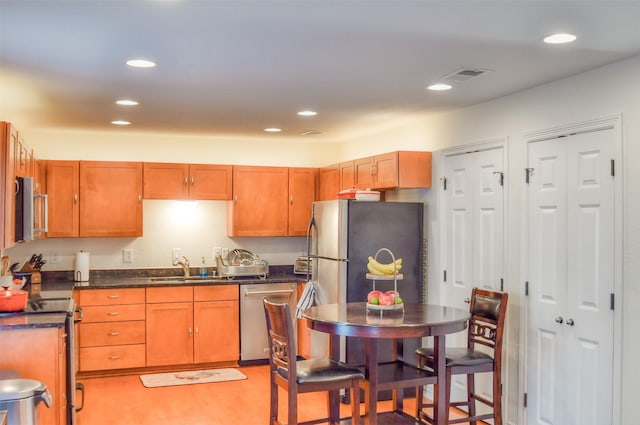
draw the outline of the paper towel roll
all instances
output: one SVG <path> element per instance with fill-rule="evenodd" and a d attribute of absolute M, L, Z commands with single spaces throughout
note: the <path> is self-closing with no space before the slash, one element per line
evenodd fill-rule
<path fill-rule="evenodd" d="M 81 251 L 81 252 L 76 253 L 75 262 L 74 277 L 74 281 L 89 281 L 89 268 L 90 256 L 88 252 Z"/>

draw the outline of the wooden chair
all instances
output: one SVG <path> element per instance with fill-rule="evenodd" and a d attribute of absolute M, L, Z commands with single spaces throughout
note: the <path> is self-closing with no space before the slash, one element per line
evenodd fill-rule
<path fill-rule="evenodd" d="M 446 414 L 447 424 L 462 423 L 469 423 L 477 425 L 478 421 L 493 418 L 495 425 L 502 425 L 502 383 L 501 379 L 503 331 L 508 297 L 505 293 L 473 288 L 470 306 L 471 317 L 469 322 L 466 348 L 446 348 L 446 370 L 447 404 L 454 407 L 467 406 L 468 416 L 460 419 L 450 420 L 448 410 Z M 491 401 L 475 393 L 474 380 L 475 373 L 493 372 L 493 394 Z M 451 382 L 451 376 L 458 374 L 467 374 L 467 401 L 450 402 Z M 418 367 L 433 370 L 434 366 L 433 348 L 428 347 L 421 347 L 416 350 Z M 426 407 L 433 407 L 433 404 L 425 404 L 423 400 L 423 390 L 421 386 L 417 389 L 416 410 L 416 417 L 423 419 L 429 423 L 433 423 L 432 418 L 422 410 Z M 486 404 L 492 408 L 492 413 L 476 415 L 476 401 Z M 478 346 L 489 347 L 489 350 L 478 350 Z"/>
<path fill-rule="evenodd" d="M 292 317 L 288 303 L 279 304 L 271 302 L 265 298 L 263 301 L 269 338 L 270 350 L 270 425 L 279 424 L 278 419 L 278 386 L 288 391 L 288 425 L 322 423 L 326 422 L 339 424 L 339 412 L 335 412 L 337 421 L 330 422 L 330 417 L 303 422 L 298 422 L 297 417 L 298 406 L 297 399 L 298 394 L 302 393 L 346 389 L 351 389 L 352 424 L 358 425 L 360 417 L 360 397 L 359 384 L 364 375 L 360 370 L 348 367 L 329 358 L 321 358 L 305 360 L 297 360 L 297 354 Z"/>

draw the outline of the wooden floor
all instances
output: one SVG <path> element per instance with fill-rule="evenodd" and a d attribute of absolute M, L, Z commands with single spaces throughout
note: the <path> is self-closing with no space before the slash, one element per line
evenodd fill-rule
<path fill-rule="evenodd" d="M 108 424 L 159 425 L 268 425 L 269 397 L 268 366 L 251 366 L 238 368 L 249 378 L 245 380 L 155 388 L 145 388 L 137 375 L 99 378 L 84 378 L 79 381 L 85 385 L 85 406 L 77 415 L 78 425 L 104 425 Z M 313 419 L 326 416 L 327 397 L 325 393 L 308 393 L 299 395 L 298 412 L 300 421 Z M 286 424 L 286 393 L 280 389 L 280 419 Z M 412 413 L 415 405 L 414 399 L 405 400 L 405 409 Z M 350 416 L 350 406 L 341 404 L 342 416 Z M 380 402 L 379 410 L 390 410 L 390 401 Z"/>

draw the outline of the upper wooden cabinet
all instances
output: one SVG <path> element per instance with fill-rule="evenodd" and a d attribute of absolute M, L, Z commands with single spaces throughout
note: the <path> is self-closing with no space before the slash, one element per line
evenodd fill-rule
<path fill-rule="evenodd" d="M 319 169 L 318 190 L 318 200 L 329 200 L 337 198 L 337 194 L 340 190 L 340 164 L 336 164 L 324 167 Z"/>
<path fill-rule="evenodd" d="M 0 122 L 0 229 L 0 247 L 5 248 L 13 246 L 15 242 L 15 162 L 18 139 L 18 133 L 15 127 L 7 122 Z"/>
<path fill-rule="evenodd" d="M 227 225 L 227 235 L 231 237 L 244 236 L 301 236 L 306 235 L 306 230 L 311 214 L 311 206 L 316 197 L 316 178 L 318 170 L 314 168 L 304 168 L 233 166 L 233 200 L 228 202 Z"/>
<path fill-rule="evenodd" d="M 396 151 L 390 153 L 354 160 L 355 187 L 359 189 L 380 189 L 419 188 L 431 188 L 431 152 Z"/>
<path fill-rule="evenodd" d="M 227 235 L 231 237 L 246 236 L 286 236 L 288 231 L 288 167 L 239 166 L 233 166 L 233 200 L 228 202 L 227 213 Z"/>
<path fill-rule="evenodd" d="M 49 197 L 49 226 L 48 237 L 126 237 L 142 236 L 142 163 L 134 162 L 69 161 L 47 161 L 47 190 Z"/>
<path fill-rule="evenodd" d="M 289 168 L 289 200 L 288 223 L 288 236 L 305 236 L 311 216 L 312 204 L 316 199 L 316 184 L 318 172 L 317 168 Z"/>
<path fill-rule="evenodd" d="M 144 163 L 144 199 L 182 199 L 205 200 L 230 200 L 232 196 L 232 165 L 189 164 L 167 163 Z"/>

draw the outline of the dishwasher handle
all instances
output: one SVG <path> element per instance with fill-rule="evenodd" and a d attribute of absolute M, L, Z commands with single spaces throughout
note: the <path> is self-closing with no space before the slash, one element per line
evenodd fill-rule
<path fill-rule="evenodd" d="M 295 289 L 287 289 L 285 290 L 273 290 L 257 291 L 253 291 L 245 290 L 244 296 L 256 296 L 277 295 L 290 294 L 294 293 Z"/>

